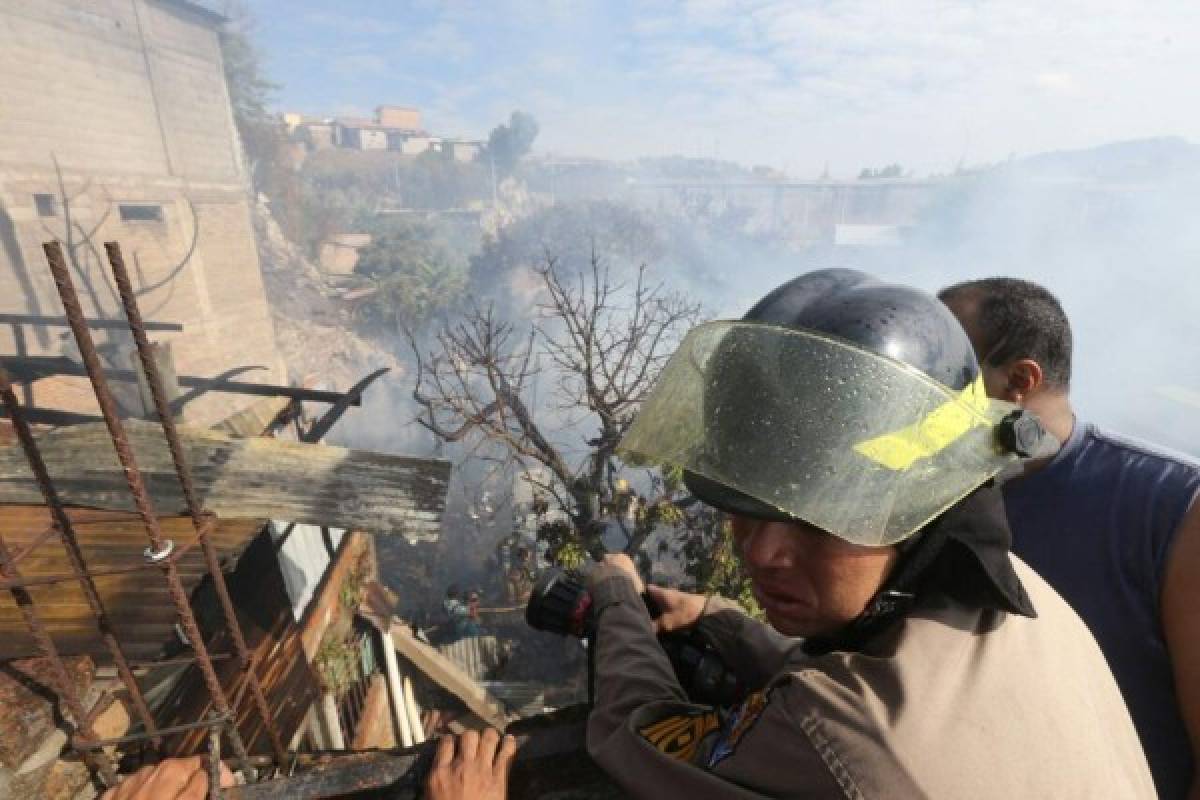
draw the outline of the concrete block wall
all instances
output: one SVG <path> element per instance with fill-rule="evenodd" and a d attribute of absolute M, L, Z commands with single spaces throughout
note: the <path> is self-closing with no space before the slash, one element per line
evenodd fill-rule
<path fill-rule="evenodd" d="M 224 77 L 219 41 L 215 32 L 163 6 L 143 0 L 140 6 L 149 66 L 147 72 L 153 83 L 173 174 L 196 180 L 237 182 L 242 178 L 235 130 Z"/>
<path fill-rule="evenodd" d="M 63 168 L 145 174 L 169 174 L 211 181 L 241 181 L 240 165 L 216 30 L 184 13 L 148 0 L 0 0 L 0 29 L 5 45 L 0 51 L 0 111 L 0 161 L 50 167 L 54 158 Z"/>
<path fill-rule="evenodd" d="M 88 169 L 102 164 L 113 171 L 166 174 L 166 157 L 138 35 L 133 4 L 116 0 L 53 0 L 49 2 L 0 1 L 0 73 L 0 161 L 50 167 L 52 154 L 65 168 Z"/>
<path fill-rule="evenodd" d="M 107 240 L 120 242 L 144 318 L 183 324 L 183 333 L 154 333 L 152 339 L 171 342 L 178 374 L 213 375 L 244 364 L 268 368 L 245 375 L 246 380 L 283 381 L 286 374 L 279 358 L 256 249 L 247 198 L 240 187 L 197 189 L 177 181 L 111 177 L 94 182 L 78 176 L 66 176 L 65 185 L 72 212 L 73 278 L 87 314 L 101 318 L 124 318 L 101 246 Z M 6 174 L 0 167 L 0 312 L 58 315 L 63 312 L 40 245 L 49 238 L 67 242 L 65 217 L 39 218 L 33 205 L 34 192 L 56 193 L 55 182 L 45 176 Z M 12 326 L 0 326 L 0 352 L 40 355 L 72 354 L 63 328 L 24 328 L 24 341 L 19 343 Z M 234 395 L 211 395 L 188 405 L 187 420 L 200 424 L 214 423 L 251 401 Z M 162 222 L 121 220 L 121 204 L 155 204 L 162 208 Z M 128 336 L 96 331 L 97 344 L 129 347 Z M 63 407 L 62 396 L 55 396 L 53 407 Z M 95 233 L 84 241 L 80 231 Z M 40 402 L 36 385 L 33 400 Z"/>
<path fill-rule="evenodd" d="M 226 89 L 217 34 L 212 21 L 165 0 L 0 0 L 0 147 L 0 311 L 56 315 L 62 312 L 40 245 L 49 238 L 74 243 L 74 277 L 89 316 L 120 318 L 120 308 L 103 255 L 102 242 L 120 241 L 146 318 L 184 324 L 183 334 L 156 334 L 154 338 L 171 341 L 179 374 L 212 375 L 243 364 L 268 367 L 245 378 L 275 383 L 284 379 L 259 264 L 241 158 Z M 0 353 L 22 350 L 32 355 L 71 353 L 62 329 L 26 329 L 19 344 L 11 327 L 0 325 Z M 188 420 L 202 424 L 220 419 L 251 401 L 232 395 L 211 395 L 188 407 Z M 150 204 L 162 207 L 162 221 L 122 220 L 121 204 Z M 58 216 L 39 217 L 33 194 L 56 195 Z M 103 334 L 97 340 L 128 346 L 128 338 Z"/>

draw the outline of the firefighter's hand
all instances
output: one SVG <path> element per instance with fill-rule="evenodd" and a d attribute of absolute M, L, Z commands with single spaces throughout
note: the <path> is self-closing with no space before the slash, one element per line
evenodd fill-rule
<path fill-rule="evenodd" d="M 660 635 L 690 628 L 698 622 L 703 613 L 707 599 L 704 595 L 693 594 L 654 585 L 646 585 L 646 592 L 662 612 L 654 621 L 655 633 Z"/>
<path fill-rule="evenodd" d="M 441 738 L 425 788 L 425 797 L 431 800 L 506 800 L 509 770 L 517 748 L 515 739 L 508 734 L 503 737 L 494 729 L 489 728 L 481 734 L 471 729 L 458 736 L 445 735 Z"/>
<path fill-rule="evenodd" d="M 607 567 L 614 568 L 626 574 L 634 584 L 635 591 L 639 594 L 645 591 L 645 585 L 632 559 L 628 556 L 622 553 L 611 553 L 605 555 L 600 563 Z"/>
<path fill-rule="evenodd" d="M 144 767 L 104 793 L 100 800 L 205 800 L 208 790 L 208 771 L 205 759 L 200 756 L 185 758 L 167 759 L 155 765 Z M 224 788 L 233 787 L 234 781 L 232 773 L 222 763 L 220 785 Z"/>

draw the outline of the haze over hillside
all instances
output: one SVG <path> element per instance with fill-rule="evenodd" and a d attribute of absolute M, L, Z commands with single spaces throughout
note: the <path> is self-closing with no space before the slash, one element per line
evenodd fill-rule
<path fill-rule="evenodd" d="M 1200 69 L 1200 56 L 1189 44 L 1200 25 L 1195 4 L 1178 1 L 1146 5 L 1128 0 L 1070 0 L 1066 2 L 944 3 L 933 0 L 799 4 L 782 0 L 700 0 L 654 3 L 602 1 L 552 4 L 505 0 L 487 4 L 403 2 L 387 4 L 350 0 L 333 7 L 323 0 L 252 0 L 270 72 L 281 82 L 280 107 L 309 113 L 362 115 L 389 99 L 422 107 L 435 128 L 454 135 L 477 135 L 512 108 L 525 108 L 547 124 L 539 148 L 556 153 L 617 158 L 677 154 L 772 166 L 803 178 L 816 177 L 828 166 L 835 177 L 852 177 L 864 166 L 899 162 L 922 175 L 1049 150 L 1085 148 L 1109 141 L 1169 135 L 1200 139 L 1200 114 L 1188 79 Z"/>

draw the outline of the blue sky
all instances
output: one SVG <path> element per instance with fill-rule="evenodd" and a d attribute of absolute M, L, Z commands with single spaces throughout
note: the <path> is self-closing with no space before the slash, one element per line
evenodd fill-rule
<path fill-rule="evenodd" d="M 243 0 L 259 22 L 254 35 L 278 84 L 280 109 L 322 114 L 368 114 L 380 102 L 418 106 L 433 133 L 481 137 L 515 107 L 531 111 L 543 126 L 537 147 L 542 152 L 619 158 L 676 153 L 771 165 L 803 178 L 816 175 L 828 164 L 833 175 L 854 175 L 864 166 L 899 162 L 921 174 L 1045 150 L 1085 147 L 1120 139 L 1171 134 L 1200 141 L 1196 78 L 1200 73 L 1200 3 L 1149 0 L 1004 0 L 996 2 L 715 0 L 570 2 L 387 0 Z"/>

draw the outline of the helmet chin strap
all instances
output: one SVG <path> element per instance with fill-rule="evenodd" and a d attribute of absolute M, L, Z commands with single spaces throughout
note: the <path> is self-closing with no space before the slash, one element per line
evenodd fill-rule
<path fill-rule="evenodd" d="M 1038 614 L 1013 568 L 1009 555 L 1011 536 L 1005 514 L 1002 494 L 993 481 L 977 489 L 901 545 L 899 559 L 884 583 L 857 618 L 831 636 L 809 638 L 804 645 L 805 652 L 816 655 L 836 650 L 859 651 L 871 639 L 908 614 L 924 593 L 937 592 L 965 605 L 1034 618 Z"/>
<path fill-rule="evenodd" d="M 901 544 L 899 559 L 885 581 L 860 614 L 840 631 L 830 636 L 812 637 L 805 641 L 804 650 L 811 655 L 818 655 L 837 650 L 857 651 L 869 640 L 899 619 L 907 615 L 915 602 L 930 568 L 940 555 L 947 540 L 946 532 L 939 526 L 934 525 L 926 528 Z"/>

